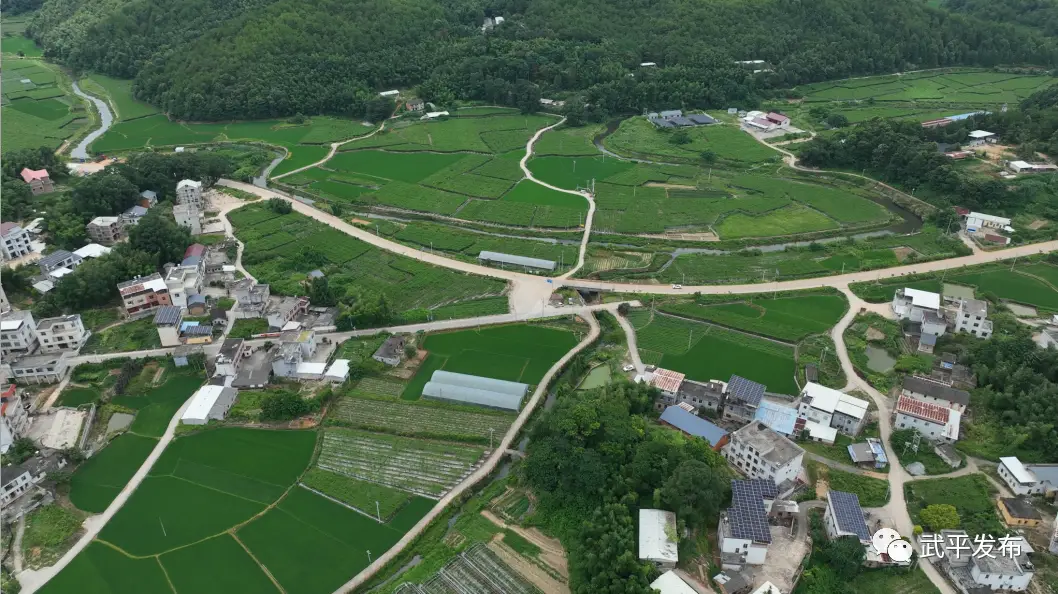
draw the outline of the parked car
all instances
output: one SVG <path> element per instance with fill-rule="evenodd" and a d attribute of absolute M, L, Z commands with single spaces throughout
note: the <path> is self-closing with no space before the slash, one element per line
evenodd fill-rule
<path fill-rule="evenodd" d="M 678 289 L 676 290 L 682 289 L 682 285 L 680 284 L 673 284 L 672 287 L 672 289 Z"/>
<path fill-rule="evenodd" d="M 628 372 L 632 371 L 636 368 L 633 365 L 629 364 L 630 365 L 626 365 L 623 367 L 623 371 Z"/>

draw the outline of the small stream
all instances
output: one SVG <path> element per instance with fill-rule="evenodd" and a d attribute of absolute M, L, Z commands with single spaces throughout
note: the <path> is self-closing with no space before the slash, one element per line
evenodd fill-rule
<path fill-rule="evenodd" d="M 100 116 L 101 126 L 97 129 L 92 131 L 73 148 L 70 153 L 71 157 L 75 159 L 89 160 L 88 146 L 106 132 L 113 124 L 114 118 L 109 106 L 106 102 L 94 96 L 84 92 L 75 80 L 72 84 L 72 88 L 75 94 L 92 102 L 96 108 Z"/>
<path fill-rule="evenodd" d="M 258 177 L 253 178 L 252 183 L 254 186 L 262 188 L 268 188 L 267 181 L 275 167 L 287 157 L 287 153 L 285 148 L 283 152 L 276 152 L 277 156 L 272 161 L 261 173 Z"/>

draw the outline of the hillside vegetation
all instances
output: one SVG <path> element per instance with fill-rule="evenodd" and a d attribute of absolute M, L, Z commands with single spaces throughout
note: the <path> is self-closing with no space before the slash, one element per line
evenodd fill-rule
<path fill-rule="evenodd" d="M 245 119 L 321 113 L 361 116 L 379 89 L 419 85 L 423 97 L 443 105 L 457 99 L 487 100 L 532 109 L 541 95 L 579 99 L 566 105 L 577 117 L 589 103 L 590 116 L 668 106 L 725 107 L 731 102 L 752 103 L 774 90 L 802 83 L 864 74 L 953 65 L 1051 64 L 1058 55 L 1054 42 L 1033 30 L 927 7 L 919 0 L 876 2 L 865 0 L 664 0 L 647 3 L 630 0 L 312 0 L 181 0 L 46 0 L 31 20 L 26 32 L 44 47 L 45 55 L 77 69 L 97 71 L 113 77 L 134 78 L 134 93 L 176 118 L 195 120 Z M 485 16 L 502 15 L 507 21 L 484 34 L 480 28 Z M 744 67 L 735 60 L 765 59 L 768 68 Z M 641 62 L 657 62 L 657 68 L 638 68 Z"/>

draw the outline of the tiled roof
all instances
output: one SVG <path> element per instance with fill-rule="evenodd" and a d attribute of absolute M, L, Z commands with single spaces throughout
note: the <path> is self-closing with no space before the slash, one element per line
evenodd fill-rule
<path fill-rule="evenodd" d="M 34 170 L 25 167 L 21 172 L 21 176 L 26 183 L 28 183 L 34 180 L 48 179 L 49 175 L 46 169 Z"/>
<path fill-rule="evenodd" d="M 685 378 L 685 374 L 661 368 L 657 368 L 653 373 L 650 383 L 661 390 L 667 392 L 674 393 L 678 391 L 681 384 Z"/>
<path fill-rule="evenodd" d="M 923 394 L 941 400 L 946 400 L 957 404 L 968 405 L 970 402 L 970 394 L 965 391 L 953 388 L 929 379 L 916 376 L 906 376 L 902 385 L 903 389 L 916 393 Z"/>
<path fill-rule="evenodd" d="M 677 406 L 668 406 L 661 416 L 660 420 L 692 436 L 703 438 L 715 447 L 728 433 L 714 424 L 691 413 Z"/>
<path fill-rule="evenodd" d="M 925 420 L 931 421 L 940 424 L 948 424 L 950 413 L 950 409 L 945 407 L 929 403 L 905 396 L 901 396 L 898 401 L 897 407 L 897 411 L 906 414 Z"/>

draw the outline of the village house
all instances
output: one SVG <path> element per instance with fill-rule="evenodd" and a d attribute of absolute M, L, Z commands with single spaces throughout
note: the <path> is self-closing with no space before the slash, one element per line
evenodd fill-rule
<path fill-rule="evenodd" d="M 268 304 L 270 295 L 270 286 L 266 284 L 259 284 L 251 278 L 244 278 L 232 283 L 229 289 L 229 293 L 236 300 L 236 304 L 232 311 L 235 319 L 243 319 L 264 317 L 264 311 Z"/>
<path fill-rule="evenodd" d="M 199 210 L 195 204 L 189 203 L 184 204 L 178 204 L 173 207 L 173 214 L 175 222 L 179 225 L 188 229 L 192 235 L 200 235 L 202 232 Z"/>
<path fill-rule="evenodd" d="M 40 319 L 36 325 L 36 332 L 40 341 L 40 351 L 46 353 L 52 353 L 64 350 L 79 350 L 87 341 L 92 334 L 84 326 L 80 314 L 69 315 Z"/>
<path fill-rule="evenodd" d="M 976 147 L 983 146 L 987 144 L 995 144 L 998 140 L 998 136 L 994 133 L 982 130 L 974 130 L 968 133 L 968 139 L 965 145 L 971 148 Z"/>
<path fill-rule="evenodd" d="M 656 368 L 655 370 L 646 374 L 648 384 L 658 389 L 664 398 L 675 399 L 681 385 L 685 378 L 685 374 L 662 368 Z"/>
<path fill-rule="evenodd" d="M 89 238 L 98 243 L 104 245 L 113 245 L 121 240 L 125 237 L 124 228 L 119 217 L 105 217 L 101 216 L 93 219 L 86 225 L 86 232 Z"/>
<path fill-rule="evenodd" d="M 1027 497 L 1023 496 L 1019 497 L 1002 497 L 997 500 L 997 507 L 1005 524 L 1012 527 L 1016 526 L 1035 527 L 1039 525 L 1042 521 L 1042 516 L 1035 508 Z"/>
<path fill-rule="evenodd" d="M 967 232 L 972 233 L 989 229 L 1008 231 L 1013 233 L 1014 229 L 1011 226 L 1011 219 L 977 212 L 971 212 L 965 215 L 965 224 Z"/>
<path fill-rule="evenodd" d="M 798 408 L 798 416 L 812 422 L 831 427 L 850 436 L 857 436 L 867 422 L 869 403 L 864 400 L 850 396 L 839 391 L 814 383 L 807 383 L 801 394 L 801 401 Z"/>
<path fill-rule="evenodd" d="M 418 98 L 409 99 L 406 103 L 406 109 L 413 112 L 420 111 L 424 110 L 425 106 L 424 101 Z"/>
<path fill-rule="evenodd" d="M 395 335 L 387 338 L 379 347 L 371 357 L 375 360 L 390 366 L 394 366 L 399 365 L 404 356 L 405 339 L 401 336 Z"/>
<path fill-rule="evenodd" d="M 156 192 L 151 190 L 145 190 L 140 193 L 140 197 L 138 204 L 143 207 L 149 209 L 157 205 L 158 200 Z"/>
<path fill-rule="evenodd" d="M 888 465 L 888 459 L 880 439 L 874 438 L 867 438 L 866 442 L 851 444 L 847 446 L 847 450 L 853 463 L 861 467 L 881 469 Z"/>
<path fill-rule="evenodd" d="M 177 184 L 176 195 L 176 204 L 189 204 L 200 210 L 203 208 L 202 187 L 202 183 L 194 180 L 186 179 L 181 181 Z"/>
<path fill-rule="evenodd" d="M 245 347 L 245 343 L 243 339 L 239 338 L 227 338 L 223 342 L 214 363 L 215 367 L 215 375 L 232 376 L 237 376 L 239 365 L 244 357 Z"/>
<path fill-rule="evenodd" d="M 167 286 L 160 274 L 154 273 L 144 277 L 138 277 L 118 284 L 117 288 L 122 299 L 125 312 L 129 315 L 150 311 L 158 307 L 172 305 Z"/>
<path fill-rule="evenodd" d="M 898 318 L 922 323 L 930 313 L 934 317 L 939 317 L 941 305 L 941 298 L 940 294 L 909 288 L 896 289 L 892 303 L 892 309 Z M 933 322 L 931 317 L 929 324 Z"/>
<path fill-rule="evenodd" d="M 827 492 L 827 503 L 824 515 L 824 523 L 828 537 L 832 540 L 848 536 L 856 538 L 864 545 L 870 545 L 872 540 L 870 532 L 864 520 L 863 512 L 856 494 L 833 490 Z"/>
<path fill-rule="evenodd" d="M 93 259 L 98 258 L 110 253 L 113 249 L 96 243 L 90 243 L 72 252 L 76 255 L 82 258 L 82 260 Z"/>
<path fill-rule="evenodd" d="M 183 344 L 180 337 L 182 318 L 181 308 L 173 305 L 166 305 L 159 307 L 155 313 L 154 322 L 160 341 L 161 347 L 173 347 Z"/>
<path fill-rule="evenodd" d="M 678 553 L 676 529 L 676 517 L 673 512 L 664 510 L 643 508 L 639 512 L 639 522 L 638 555 L 639 559 L 653 563 L 656 567 L 662 570 L 673 569 L 678 561 Z"/>
<path fill-rule="evenodd" d="M 167 288 L 172 305 L 183 309 L 187 308 L 189 297 L 200 294 L 204 281 L 201 269 L 201 260 L 196 264 L 189 266 L 180 265 L 169 268 L 164 281 Z"/>
<path fill-rule="evenodd" d="M 766 391 L 766 386 L 737 375 L 732 375 L 727 384 L 724 396 L 723 419 L 749 422 L 755 418 L 757 410 Z"/>
<path fill-rule="evenodd" d="M 6 359 L 31 354 L 37 351 L 39 344 L 39 340 L 35 330 L 36 325 L 31 312 L 27 311 L 14 310 L 0 316 L 0 354 Z"/>
<path fill-rule="evenodd" d="M 728 444 L 722 448 L 721 452 L 731 465 L 750 478 L 771 480 L 778 488 L 781 495 L 793 491 L 802 468 L 804 450 L 789 439 L 759 422 L 752 422 L 732 433 Z"/>
<path fill-rule="evenodd" d="M 80 264 L 83 260 L 81 257 L 66 250 L 56 250 L 37 261 L 37 264 L 43 274 L 46 275 L 60 268 L 66 268 L 71 270 Z"/>
<path fill-rule="evenodd" d="M 1052 172 L 1058 170 L 1058 165 L 1049 163 L 1035 162 L 1029 162 L 1022 160 L 1012 160 L 1007 163 L 1007 168 L 1014 173 L 1025 173 Z"/>
<path fill-rule="evenodd" d="M 61 351 L 57 353 L 47 353 L 23 356 L 14 360 L 5 360 L 0 369 L 0 376 L 12 377 L 19 384 L 30 384 L 53 383 L 61 381 L 68 369 L 67 351 Z"/>
<path fill-rule="evenodd" d="M 216 385 L 204 385 L 191 397 L 191 401 L 181 418 L 181 423 L 188 425 L 203 425 L 212 420 L 223 420 L 235 401 L 238 391 L 234 388 Z"/>
<path fill-rule="evenodd" d="M 716 537 L 721 550 L 721 567 L 726 570 L 740 570 L 746 565 L 763 565 L 767 558 L 768 548 L 772 541 L 768 515 L 779 494 L 776 485 L 770 480 L 752 479 L 754 480 L 732 480 L 732 506 L 721 513 Z"/>
<path fill-rule="evenodd" d="M 282 329 L 288 322 L 292 321 L 300 315 L 305 315 L 308 309 L 309 301 L 307 297 L 280 297 L 272 300 L 264 313 L 270 328 Z"/>
<path fill-rule="evenodd" d="M 997 472 L 1015 495 L 1043 495 L 1048 496 L 1058 491 L 1058 464 L 1023 464 L 1017 457 L 1001 457 Z"/>
<path fill-rule="evenodd" d="M 714 411 L 719 411 L 723 403 L 723 396 L 727 383 L 716 380 L 711 380 L 705 383 L 692 380 L 684 379 L 675 395 L 660 394 L 655 403 L 655 409 L 662 412 L 666 407 L 683 403 L 689 404 L 696 408 L 704 408 Z"/>
<path fill-rule="evenodd" d="M 33 170 L 25 167 L 20 174 L 25 183 L 30 187 L 31 192 L 34 196 L 54 191 L 54 187 L 48 171 L 44 169 L 38 170 Z"/>
<path fill-rule="evenodd" d="M 990 555 L 972 554 L 974 539 L 963 530 L 945 530 L 941 532 L 942 566 L 947 570 L 948 575 L 960 591 L 976 593 L 990 591 L 1026 591 L 1034 575 L 1034 567 L 1029 558 L 1033 548 L 1023 538 L 1019 540 L 1018 554 L 1010 554 L 1015 551 L 1003 552 L 994 552 Z M 966 543 L 970 543 L 969 550 L 965 549 Z"/>
<path fill-rule="evenodd" d="M 960 413 L 964 413 L 970 401 L 970 394 L 966 391 L 953 388 L 941 382 L 925 377 L 908 375 L 904 378 L 901 389 L 901 395 L 907 397 L 955 410 Z"/>
<path fill-rule="evenodd" d="M 2 254 L 4 260 L 11 260 L 19 258 L 32 252 L 29 233 L 19 225 L 11 222 L 0 223 L 0 236 L 2 236 L 2 243 L 0 243 L 0 254 Z"/>
<path fill-rule="evenodd" d="M 705 419 L 699 417 L 689 405 L 683 403 L 667 407 L 660 417 L 659 422 L 663 425 L 673 428 L 691 437 L 698 437 L 708 442 L 714 451 L 720 451 L 729 441 L 728 432 Z"/>
<path fill-rule="evenodd" d="M 132 206 L 121 214 L 119 218 L 122 224 L 126 229 L 137 225 L 141 219 L 147 215 L 148 209 L 137 204 Z"/>
<path fill-rule="evenodd" d="M 898 400 L 894 416 L 894 428 L 899 429 L 914 428 L 924 437 L 933 443 L 943 441 L 954 442 L 959 439 L 961 412 L 942 406 L 914 398 L 901 395 Z"/>
<path fill-rule="evenodd" d="M 986 339 L 991 336 L 993 328 L 992 322 L 987 319 L 987 302 L 979 299 L 962 299 L 959 304 L 954 324 L 956 332 L 967 332 L 979 338 Z"/>
<path fill-rule="evenodd" d="M 22 400 L 21 393 L 15 383 L 11 383 L 6 386 L 0 396 L 0 453 L 6 454 L 11 444 L 17 439 L 23 436 L 28 428 L 30 421 Z"/>

